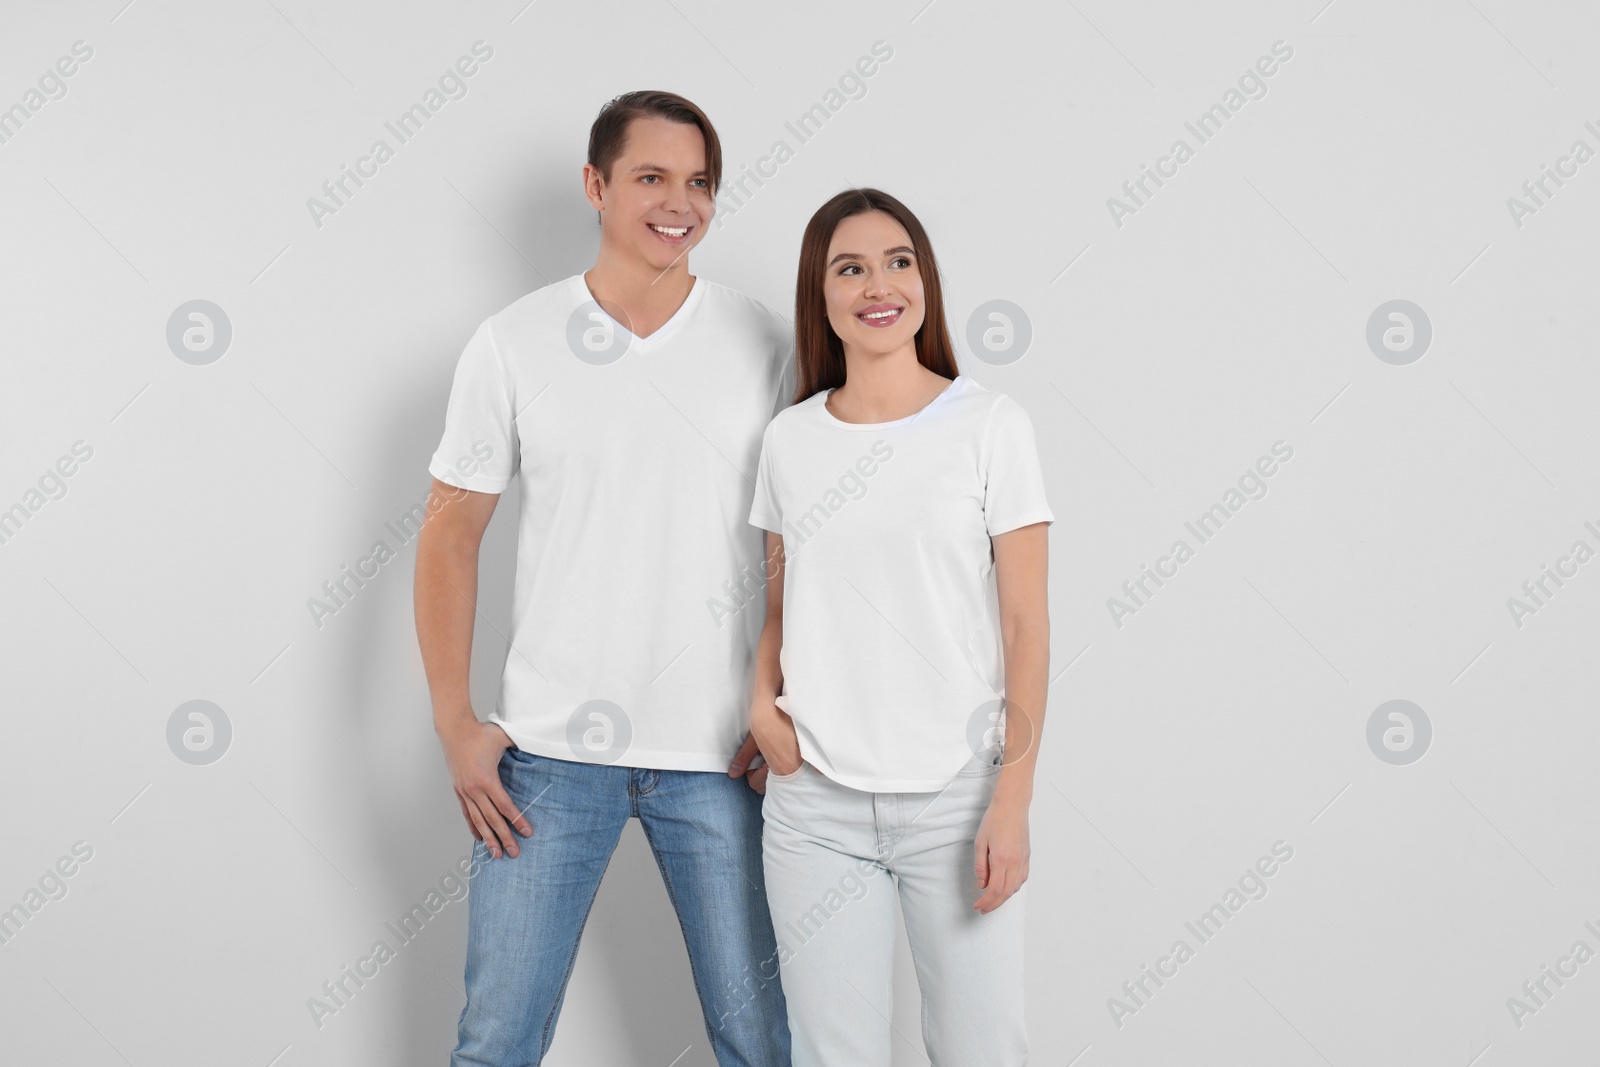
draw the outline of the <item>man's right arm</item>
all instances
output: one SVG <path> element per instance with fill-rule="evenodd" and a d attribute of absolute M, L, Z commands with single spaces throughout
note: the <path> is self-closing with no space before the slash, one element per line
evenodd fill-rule
<path fill-rule="evenodd" d="M 433 479 L 432 496 L 418 541 L 414 593 L 415 619 L 421 653 L 431 695 L 434 720 L 462 811 L 475 837 L 485 842 L 492 856 L 519 852 L 511 825 L 528 837 L 533 829 L 505 792 L 498 773 L 499 758 L 512 741 L 498 725 L 478 721 L 470 703 L 470 660 L 477 594 L 479 547 L 500 495 L 464 489 Z"/>
<path fill-rule="evenodd" d="M 499 499 L 498 494 L 480 493 L 460 488 L 433 478 L 430 505 L 418 540 L 415 582 L 416 625 L 433 706 L 435 729 L 464 725 L 477 720 L 470 705 L 469 668 L 477 589 L 479 546 Z"/>

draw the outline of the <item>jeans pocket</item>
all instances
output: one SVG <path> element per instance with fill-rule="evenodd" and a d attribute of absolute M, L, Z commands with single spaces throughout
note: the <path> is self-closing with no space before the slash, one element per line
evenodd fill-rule
<path fill-rule="evenodd" d="M 973 756 L 958 773 L 957 778 L 983 778 L 998 774 L 1002 768 L 1004 758 L 1003 751 L 996 749 L 985 749 Z"/>
<path fill-rule="evenodd" d="M 548 775 L 544 766 L 548 758 L 519 748 L 513 744 L 502 752 L 498 769 L 502 786 L 520 808 L 524 798 L 533 794 L 533 788 L 538 779 L 546 779 Z"/>
<path fill-rule="evenodd" d="M 788 782 L 797 779 L 808 768 L 808 764 L 803 758 L 800 764 L 795 771 L 788 774 L 779 774 L 771 769 L 769 764 L 768 782 Z"/>

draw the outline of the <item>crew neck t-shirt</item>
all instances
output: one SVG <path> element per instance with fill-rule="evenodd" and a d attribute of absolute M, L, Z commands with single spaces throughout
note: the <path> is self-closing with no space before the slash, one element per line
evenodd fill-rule
<path fill-rule="evenodd" d="M 634 336 L 599 307 L 580 273 L 530 293 L 480 323 L 458 359 L 441 440 L 428 469 L 440 482 L 498 495 L 516 478 L 522 493 L 509 641 L 496 708 L 490 716 L 521 750 L 553 758 L 659 769 L 725 772 L 747 734 L 754 654 L 764 616 L 764 586 L 739 579 L 761 572 L 765 537 L 747 524 L 763 428 L 793 394 L 792 331 L 786 321 L 754 299 L 700 276 L 671 320 L 644 339 Z"/>
<path fill-rule="evenodd" d="M 912 416 L 879 424 L 848 423 L 828 412 L 822 391 L 777 414 L 764 433 L 750 523 L 784 536 L 785 565 L 779 706 L 793 718 L 802 757 L 827 777 L 849 787 L 876 792 L 923 792 L 943 789 L 980 750 L 994 744 L 995 714 L 1004 688 L 1003 650 L 991 537 L 1033 523 L 1055 521 L 1046 499 L 1031 420 L 1018 402 L 960 375 L 940 395 Z"/>

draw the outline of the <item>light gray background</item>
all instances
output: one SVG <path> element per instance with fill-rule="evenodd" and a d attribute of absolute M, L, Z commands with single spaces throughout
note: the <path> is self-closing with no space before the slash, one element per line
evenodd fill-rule
<path fill-rule="evenodd" d="M 1593 262 L 1600 161 L 1591 161 L 1518 227 L 1506 201 L 1600 124 L 1599 19 L 1587 4 L 1493 1 L 980 4 L 961 0 L 763 6 L 683 0 L 615 4 L 212 2 L 7 3 L 0 24 L 0 106 L 11 106 L 79 39 L 94 54 L 0 151 L 0 304 L 4 315 L 0 508 L 11 508 L 80 439 L 94 454 L 0 549 L 6 743 L 0 747 L 0 908 L 19 903 L 79 840 L 94 854 L 0 951 L 3 1059 L 67 1064 L 442 1065 L 461 1009 L 466 903 L 452 902 L 336 1015 L 315 1026 L 306 1002 L 419 901 L 470 845 L 433 733 L 410 609 L 414 551 L 383 527 L 424 499 L 453 366 L 475 324 L 524 293 L 589 265 L 598 235 L 578 182 L 588 125 L 602 101 L 629 88 L 672 88 L 703 104 L 719 127 L 732 180 L 881 39 L 894 57 L 693 254 L 693 269 L 790 313 L 799 234 L 813 209 L 849 183 L 885 187 L 921 214 L 940 254 L 955 333 L 985 300 L 1013 301 L 1031 320 L 1031 349 L 1006 366 L 963 352 L 964 371 L 1023 402 L 1035 421 L 1052 505 L 1052 694 L 1032 816 L 1027 1007 L 1036 1064 L 1564 1065 L 1596 1049 L 1600 961 L 1590 961 L 1519 1028 L 1505 1002 L 1600 923 L 1593 661 L 1600 562 L 1589 562 L 1519 628 L 1506 602 L 1599 523 Z M 610 868 L 574 974 L 550 1064 L 711 1064 L 676 921 L 635 823 Z M 315 226 L 305 204 L 480 39 L 494 56 L 336 215 Z M 1135 616 L 1116 626 L 1106 603 L 1280 439 L 1294 456 Z M 488 534 L 473 693 L 486 712 L 504 656 L 517 495 L 509 494 Z M 180 362 L 164 340 L 168 316 L 193 298 L 216 302 L 232 322 L 232 347 L 208 367 Z M 1365 341 L 1368 316 L 1394 298 L 1415 301 L 1432 321 L 1432 347 L 1408 366 L 1380 361 Z M 1391 698 L 1420 705 L 1435 731 L 1423 759 L 1395 767 L 1368 748 L 1367 719 Z M 167 747 L 168 718 L 194 698 L 223 707 L 234 732 L 224 759 L 192 767 Z M 1208 945 L 1185 930 L 1280 839 L 1295 853 Z M 1280 39 L 1294 54 L 1206 145 L 1184 129 Z M 400 556 L 320 630 L 305 602 L 382 537 Z M 1197 154 L 1120 228 L 1106 202 L 1182 136 Z M 1120 1028 L 1106 1002 L 1182 937 L 1197 953 Z M 914 977 L 901 944 L 895 1063 L 922 1064 Z"/>

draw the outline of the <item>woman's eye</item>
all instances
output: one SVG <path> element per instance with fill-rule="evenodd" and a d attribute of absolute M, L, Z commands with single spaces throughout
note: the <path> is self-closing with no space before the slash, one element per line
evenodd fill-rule
<path fill-rule="evenodd" d="M 898 256 L 891 263 L 902 265 L 903 267 L 907 267 L 911 266 L 911 262 L 909 258 L 904 256 Z"/>

